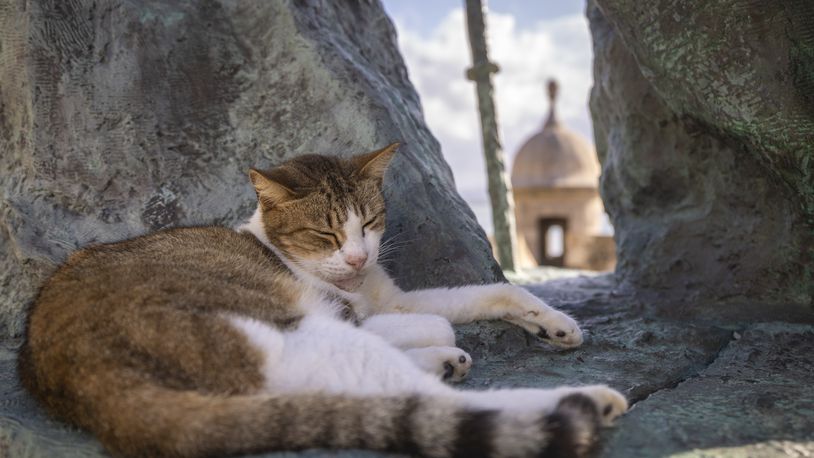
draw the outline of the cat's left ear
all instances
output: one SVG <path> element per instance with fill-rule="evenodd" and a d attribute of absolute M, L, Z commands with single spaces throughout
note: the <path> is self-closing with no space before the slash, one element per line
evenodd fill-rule
<path fill-rule="evenodd" d="M 356 156 L 351 159 L 362 175 L 370 178 L 382 180 L 389 164 L 400 146 L 400 142 L 395 142 L 383 148 L 369 153 Z"/>

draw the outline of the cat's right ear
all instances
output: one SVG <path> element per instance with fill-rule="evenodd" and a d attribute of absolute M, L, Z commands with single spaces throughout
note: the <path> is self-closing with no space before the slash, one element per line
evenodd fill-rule
<path fill-rule="evenodd" d="M 284 202 L 294 199 L 295 193 L 288 188 L 270 178 L 262 172 L 255 169 L 250 169 L 249 175 L 256 192 L 259 203 L 265 211 Z"/>

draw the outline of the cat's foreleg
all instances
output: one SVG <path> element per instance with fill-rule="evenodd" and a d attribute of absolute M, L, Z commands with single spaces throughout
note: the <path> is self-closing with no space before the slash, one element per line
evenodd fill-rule
<path fill-rule="evenodd" d="M 415 312 L 438 313 L 455 323 L 463 323 L 485 319 L 502 319 L 516 325 L 556 346 L 567 348 L 579 346 L 583 341 L 582 331 L 576 321 L 568 315 L 553 308 L 523 288 L 508 284 L 493 284 L 465 286 L 454 288 L 441 288 L 404 292 L 398 300 L 408 308 L 413 308 Z"/>
<path fill-rule="evenodd" d="M 579 346 L 583 340 L 582 332 L 574 319 L 550 306 L 523 288 L 508 284 L 475 285 L 452 288 L 438 288 L 410 291 L 405 292 L 398 288 L 383 270 L 377 269 L 369 273 L 373 281 L 367 282 L 362 291 L 371 303 L 378 307 L 378 312 L 393 312 L 431 314 L 439 315 L 456 324 L 488 319 L 502 319 L 519 326 L 554 345 L 567 348 Z"/>

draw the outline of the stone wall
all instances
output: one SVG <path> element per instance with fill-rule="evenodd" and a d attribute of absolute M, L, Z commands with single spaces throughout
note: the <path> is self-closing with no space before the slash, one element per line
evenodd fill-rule
<path fill-rule="evenodd" d="M 198 224 L 234 224 L 251 214 L 255 199 L 245 173 L 250 166 L 266 167 L 297 155 L 316 152 L 342 155 L 363 152 L 399 139 L 404 145 L 387 179 L 388 238 L 401 247 L 387 264 L 403 287 L 494 281 L 503 279 L 476 219 L 455 191 L 452 175 L 424 121 L 420 105 L 396 46 L 394 27 L 377 1 L 227 1 L 173 2 L 142 0 L 0 0 L 0 289 L 0 336 L 20 334 L 24 307 L 30 302 L 39 283 L 69 251 L 88 244 L 111 241 L 170 226 Z"/>
<path fill-rule="evenodd" d="M 587 11 L 594 42 L 594 87 L 590 98 L 597 146 L 602 164 L 601 194 L 616 230 L 619 280 L 628 285 L 673 292 L 671 298 L 744 299 L 811 304 L 814 297 L 814 101 L 814 5 L 804 0 L 768 2 L 685 0 L 596 0 L 589 3 Z"/>

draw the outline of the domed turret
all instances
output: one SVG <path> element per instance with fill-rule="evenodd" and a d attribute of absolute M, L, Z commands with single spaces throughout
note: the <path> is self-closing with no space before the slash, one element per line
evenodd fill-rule
<path fill-rule="evenodd" d="M 594 148 L 587 140 L 558 121 L 555 106 L 558 89 L 557 83 L 551 79 L 548 84 L 548 92 L 550 103 L 549 113 L 542 130 L 530 137 L 519 150 L 514 160 L 511 176 L 513 189 L 544 188 L 597 188 L 600 169 Z"/>
<path fill-rule="evenodd" d="M 604 210 L 598 191 L 600 168 L 595 151 L 590 142 L 561 123 L 556 116 L 557 83 L 553 80 L 548 83 L 550 110 L 542 130 L 531 136 L 515 156 L 511 177 L 513 189 L 520 255 L 520 266 L 548 265 L 597 270 L 611 269 L 616 261 L 612 237 L 600 234 Z"/>

